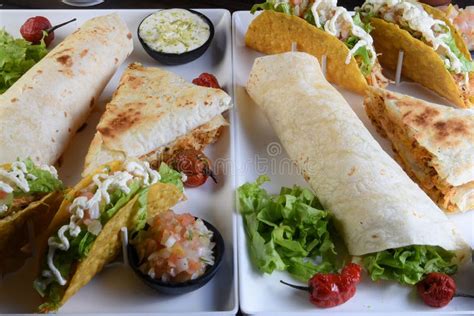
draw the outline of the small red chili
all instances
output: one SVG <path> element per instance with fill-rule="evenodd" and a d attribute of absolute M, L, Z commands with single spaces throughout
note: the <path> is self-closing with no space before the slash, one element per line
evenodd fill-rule
<path fill-rule="evenodd" d="M 447 305 L 451 301 L 455 294 L 456 290 L 456 285 L 453 279 L 449 276 L 445 274 L 441 273 L 434 272 L 428 274 L 422 281 L 418 282 L 417 286 L 417 290 L 419 294 L 427 306 L 428 305 L 434 307 L 442 307 Z"/>
<path fill-rule="evenodd" d="M 308 287 L 295 286 L 282 281 L 279 281 L 282 283 L 298 289 L 305 290 L 310 292 L 310 301 L 317 306 L 324 308 L 332 307 L 343 304 L 355 295 L 356 289 L 356 285 L 360 282 L 361 274 L 361 267 L 353 262 L 344 267 L 340 274 L 332 273 L 316 273 L 308 282 Z"/>
<path fill-rule="evenodd" d="M 53 27 L 50 22 L 46 17 L 40 16 L 35 16 L 27 19 L 20 29 L 20 33 L 25 40 L 30 42 L 34 44 L 39 44 L 43 38 L 46 46 L 48 47 L 50 43 L 55 39 L 54 30 L 65 25 L 71 23 L 77 19 L 73 19 L 64 23 L 62 23 Z M 45 37 L 44 32 L 48 33 Z"/>
<path fill-rule="evenodd" d="M 200 151 L 192 149 L 186 149 L 175 152 L 168 160 L 164 161 L 174 169 L 185 174 L 186 176 L 186 181 L 183 183 L 188 187 L 197 187 L 205 183 L 209 176 L 217 183 L 217 181 L 214 174 L 210 168 L 210 162 L 208 158 Z"/>
<path fill-rule="evenodd" d="M 197 78 L 193 79 L 192 83 L 196 85 L 213 88 L 220 89 L 222 89 L 221 88 L 215 76 L 211 74 L 207 73 L 203 73 Z"/>

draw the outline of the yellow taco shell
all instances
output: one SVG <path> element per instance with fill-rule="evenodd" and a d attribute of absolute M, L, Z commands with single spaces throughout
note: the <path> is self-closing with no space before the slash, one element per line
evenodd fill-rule
<path fill-rule="evenodd" d="M 29 240 L 28 225 L 28 221 L 31 221 L 34 232 L 39 233 L 45 229 L 55 214 L 63 198 L 63 192 L 52 192 L 38 201 L 33 202 L 25 208 L 0 220 L 0 275 L 16 271 L 22 266 L 24 262 L 31 254 L 20 249 L 27 244 Z"/>
<path fill-rule="evenodd" d="M 133 221 L 136 209 L 135 204 L 138 198 L 137 194 L 109 220 L 95 240 L 86 258 L 77 264 L 73 273 L 64 289 L 63 295 L 58 307 L 62 306 L 68 299 L 76 293 L 92 279 L 96 274 L 100 272 L 105 265 L 116 257 L 121 247 L 120 232 L 121 227 L 133 228 Z M 68 209 L 76 194 L 81 190 L 87 187 L 92 181 L 93 176 L 98 173 L 104 172 L 104 168 L 109 168 L 111 172 L 117 171 L 123 169 L 123 162 L 115 161 L 102 166 L 79 182 L 67 195 L 58 212 L 44 236 L 42 236 L 42 247 L 40 253 L 38 264 L 38 268 L 41 268 L 48 246 L 47 239 L 69 220 L 70 216 Z M 153 216 L 160 212 L 168 209 L 175 205 L 182 198 L 183 194 L 175 185 L 160 183 L 159 182 L 149 187 L 147 216 Z M 47 309 L 42 309 L 39 311 L 43 313 L 52 311 Z"/>
<path fill-rule="evenodd" d="M 466 96 L 460 89 L 456 83 L 451 73 L 446 69 L 442 60 L 432 47 L 415 38 L 407 31 L 402 29 L 396 24 L 387 22 L 379 18 L 371 18 L 370 22 L 373 27 L 371 34 L 374 40 L 374 45 L 377 53 L 381 54 L 378 58 L 384 68 L 395 70 L 397 66 L 398 54 L 400 50 L 404 51 L 404 57 L 402 71 L 402 75 L 414 81 L 419 83 L 451 101 L 457 106 L 463 108 L 472 107 L 474 102 L 474 96 Z M 443 20 L 450 28 L 456 43 L 461 52 L 471 61 L 471 56 L 462 38 L 455 28 L 442 12 L 427 5 L 423 5 L 427 12 L 437 19 Z M 474 80 L 474 75 L 471 71 L 470 76 L 470 80 Z"/>
<path fill-rule="evenodd" d="M 267 54 L 276 54 L 291 51 L 292 42 L 296 42 L 298 51 L 306 52 L 316 57 L 321 61 L 323 55 L 327 56 L 326 80 L 359 94 L 364 94 L 368 87 L 368 83 L 361 72 L 355 59 L 352 56 L 350 63 L 346 65 L 345 60 L 350 51 L 345 44 L 334 36 L 326 32 L 321 30 L 299 17 L 273 11 L 265 10 L 256 17 L 251 23 L 245 35 L 245 42 L 247 46 L 260 52 Z"/>

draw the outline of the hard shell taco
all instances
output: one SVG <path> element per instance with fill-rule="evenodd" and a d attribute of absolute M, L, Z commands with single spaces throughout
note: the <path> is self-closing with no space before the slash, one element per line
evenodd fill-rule
<path fill-rule="evenodd" d="M 38 308 L 40 312 L 55 311 L 82 287 L 88 283 L 102 268 L 116 256 L 120 248 L 119 232 L 121 227 L 126 227 L 131 230 L 138 230 L 144 227 L 147 218 L 176 204 L 182 197 L 181 174 L 162 164 L 158 171 L 151 169 L 147 163 L 133 160 L 112 162 L 104 165 L 78 183 L 66 196 L 57 214 L 43 237 L 40 252 L 38 276 L 33 285 L 45 302 Z"/>
<path fill-rule="evenodd" d="M 396 69 L 399 51 L 404 51 L 402 74 L 432 90 L 449 100 L 459 107 L 466 108 L 474 106 L 474 65 L 469 52 L 462 38 L 456 29 L 446 17 L 444 13 L 430 6 L 411 0 L 367 0 L 358 10 L 363 20 L 373 25 L 372 35 L 377 53 L 382 54 L 379 58 L 383 66 L 392 69 Z"/>
<path fill-rule="evenodd" d="M 327 58 L 327 65 L 326 76 L 329 81 L 360 94 L 364 94 L 368 86 L 385 87 L 389 81 L 384 77 L 373 44 L 373 40 L 369 33 L 371 29 L 370 24 L 362 22 L 358 15 L 352 16 L 344 7 L 337 7 L 337 0 L 313 0 L 307 1 L 285 0 L 267 0 L 266 2 L 254 5 L 251 12 L 261 9 L 265 10 L 253 20 L 248 29 L 245 38 L 245 42 L 247 46 L 267 54 L 283 53 L 290 50 L 292 43 L 296 43 L 298 50 L 312 54 L 320 60 L 324 54 Z"/>
<path fill-rule="evenodd" d="M 28 224 L 34 231 L 39 232 L 45 229 L 53 217 L 62 198 L 63 183 L 58 179 L 57 173 L 54 167 L 35 165 L 29 158 L 0 166 L 0 274 L 14 271 L 20 267 L 29 254 L 21 251 L 22 247 L 28 243 Z"/>

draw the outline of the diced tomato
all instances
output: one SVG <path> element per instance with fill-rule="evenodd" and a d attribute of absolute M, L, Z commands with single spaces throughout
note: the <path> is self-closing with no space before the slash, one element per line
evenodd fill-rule
<path fill-rule="evenodd" d="M 5 199 L 7 197 L 8 193 L 5 192 L 0 190 L 0 199 Z"/>
<path fill-rule="evenodd" d="M 184 226 L 188 226 L 194 223 L 195 221 L 195 217 L 188 213 L 187 214 L 183 214 L 179 216 L 178 221 Z"/>

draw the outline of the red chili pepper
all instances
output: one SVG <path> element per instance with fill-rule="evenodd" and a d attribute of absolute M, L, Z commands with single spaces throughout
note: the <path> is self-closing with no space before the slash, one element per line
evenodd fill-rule
<path fill-rule="evenodd" d="M 456 285 L 453 279 L 449 276 L 445 274 L 441 273 L 435 272 L 428 274 L 426 278 L 421 281 L 417 283 L 417 290 L 419 294 L 427 306 L 428 305 L 434 307 L 442 307 L 447 305 L 451 301 L 455 294 L 456 290 Z"/>
<path fill-rule="evenodd" d="M 64 23 L 62 23 L 53 27 L 50 22 L 46 17 L 40 16 L 35 16 L 27 19 L 20 29 L 20 33 L 25 40 L 30 42 L 34 44 L 39 44 L 43 38 L 47 47 L 54 39 L 54 30 L 76 20 L 77 19 L 73 19 Z M 44 38 L 44 31 L 48 33 Z"/>
<path fill-rule="evenodd" d="M 201 86 L 208 87 L 212 88 L 221 89 L 221 88 L 215 76 L 211 74 L 207 73 L 203 73 L 197 78 L 193 79 L 192 83 Z"/>
<path fill-rule="evenodd" d="M 337 274 L 333 273 L 317 273 L 308 282 L 308 287 L 295 286 L 282 281 L 282 283 L 298 289 L 305 290 L 310 292 L 310 301 L 317 306 L 324 308 L 332 307 L 343 304 L 355 295 L 356 289 L 356 285 L 360 282 L 361 274 L 361 267 L 355 263 L 351 263 L 342 269 L 341 273 Z"/>
<path fill-rule="evenodd" d="M 217 182 L 214 174 L 210 168 L 210 162 L 208 158 L 200 151 L 192 149 L 188 149 L 179 151 L 174 154 L 168 159 L 164 161 L 174 169 L 185 174 L 187 179 L 184 183 L 187 187 L 197 187 L 205 183 L 209 176 L 216 182 Z"/>

